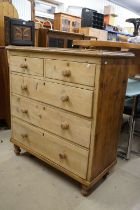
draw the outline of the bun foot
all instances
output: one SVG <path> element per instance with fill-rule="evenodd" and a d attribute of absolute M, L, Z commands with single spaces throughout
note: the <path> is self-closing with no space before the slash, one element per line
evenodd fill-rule
<path fill-rule="evenodd" d="M 82 186 L 81 193 L 83 196 L 87 196 L 91 193 L 91 189 L 83 185 Z"/>
<path fill-rule="evenodd" d="M 19 156 L 21 151 L 20 147 L 19 147 L 16 145 L 14 145 L 14 151 L 17 156 Z"/>
<path fill-rule="evenodd" d="M 106 179 L 108 177 L 109 173 L 108 171 L 103 177 L 103 179 Z"/>

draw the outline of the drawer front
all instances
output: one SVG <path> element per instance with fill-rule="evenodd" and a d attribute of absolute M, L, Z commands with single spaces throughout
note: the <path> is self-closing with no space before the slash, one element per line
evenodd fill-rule
<path fill-rule="evenodd" d="M 44 81 L 27 77 L 25 77 L 17 75 L 12 75 L 11 78 L 11 89 L 13 93 L 16 93 L 36 100 L 55 106 L 63 109 L 89 117 L 91 117 L 92 109 L 93 91 L 83 89 L 64 85 L 48 81 Z"/>
<path fill-rule="evenodd" d="M 43 76 L 44 69 L 42 68 L 44 68 L 43 63 L 43 59 L 35 58 L 31 58 L 19 56 L 11 56 L 10 59 L 10 67 L 11 71 L 16 72 L 28 74 L 40 76 Z"/>
<path fill-rule="evenodd" d="M 19 119 L 13 118 L 12 121 L 12 127 L 13 129 L 12 134 L 12 138 L 18 141 L 33 150 L 33 151 L 38 153 L 42 155 L 48 159 L 63 167 L 64 168 L 85 179 L 86 177 L 87 168 L 88 160 L 88 151 L 72 144 L 67 142 L 64 140 L 53 135 L 43 131 L 43 130 L 23 122 Z"/>
<path fill-rule="evenodd" d="M 11 109 L 12 115 L 22 119 L 30 123 L 49 131 L 60 136 L 80 145 L 89 148 L 90 141 L 91 121 L 89 120 L 78 117 L 63 111 L 62 110 L 50 107 L 45 104 L 40 103 L 26 98 L 14 95 L 12 95 L 11 100 Z"/>
<path fill-rule="evenodd" d="M 64 81 L 81 84 L 89 86 L 94 86 L 95 74 L 95 64 L 86 63 L 82 63 L 67 61 L 56 60 L 46 59 L 45 62 L 45 73 L 46 77 Z"/>

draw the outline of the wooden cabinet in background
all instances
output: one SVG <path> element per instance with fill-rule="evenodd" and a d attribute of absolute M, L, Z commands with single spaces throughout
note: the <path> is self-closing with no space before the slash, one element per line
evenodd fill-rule
<path fill-rule="evenodd" d="M 91 39 L 91 38 L 96 40 L 96 37 L 90 36 L 86 36 L 83 34 L 75 33 L 71 33 L 54 30 L 46 29 L 39 28 L 41 29 L 36 29 L 36 46 L 41 47 L 50 47 L 67 48 L 72 48 L 72 44 L 73 40 L 83 40 L 87 39 L 87 40 Z M 37 40 L 38 38 L 38 41 Z M 38 46 L 37 44 L 38 43 Z"/>
<path fill-rule="evenodd" d="M 1 120 L 4 121 L 7 125 L 9 129 L 10 127 L 10 99 L 9 82 L 9 73 L 7 57 L 6 51 L 5 47 L 0 47 L 0 122 Z"/>
<path fill-rule="evenodd" d="M 77 33 L 79 32 L 79 28 L 81 27 L 81 18 L 77 16 L 70 15 L 70 14 L 63 13 L 59 12 L 61 13 L 55 13 L 54 16 L 54 30 L 57 30 L 66 32 Z"/>

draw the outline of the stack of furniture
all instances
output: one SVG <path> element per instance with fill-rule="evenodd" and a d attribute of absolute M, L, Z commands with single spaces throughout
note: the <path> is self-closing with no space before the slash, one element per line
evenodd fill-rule
<path fill-rule="evenodd" d="M 117 16 L 117 14 L 115 12 L 115 8 L 113 6 L 109 5 L 107 6 L 105 6 L 104 9 L 104 21 L 105 25 L 109 25 L 114 26 L 115 24 L 115 19 Z"/>
<path fill-rule="evenodd" d="M 103 31 L 104 27 L 104 15 L 100 13 L 97 13 L 97 11 L 91 9 L 85 8 L 83 8 L 82 11 L 82 17 L 81 28 L 79 30 L 80 33 L 82 33 L 87 36 L 93 36 L 97 37 L 98 40 L 107 40 L 107 34 L 108 34 L 104 29 Z"/>
<path fill-rule="evenodd" d="M 73 178 L 82 184 L 82 194 L 87 195 L 92 187 L 97 182 L 103 177 L 105 177 L 116 162 L 117 147 L 120 130 L 122 114 L 128 75 L 128 63 L 133 58 L 133 54 L 120 52 L 111 52 L 99 50 L 61 49 L 14 47 L 8 47 L 11 83 L 11 103 L 12 125 L 12 136 L 11 140 L 15 146 L 15 151 L 18 156 L 22 148 L 61 171 Z"/>

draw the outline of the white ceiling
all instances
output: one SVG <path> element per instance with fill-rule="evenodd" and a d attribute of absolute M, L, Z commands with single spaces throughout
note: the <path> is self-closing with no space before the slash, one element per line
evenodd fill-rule
<path fill-rule="evenodd" d="M 110 1 L 115 3 L 128 9 L 138 14 L 139 16 L 140 14 L 140 0 L 110 0 Z"/>

